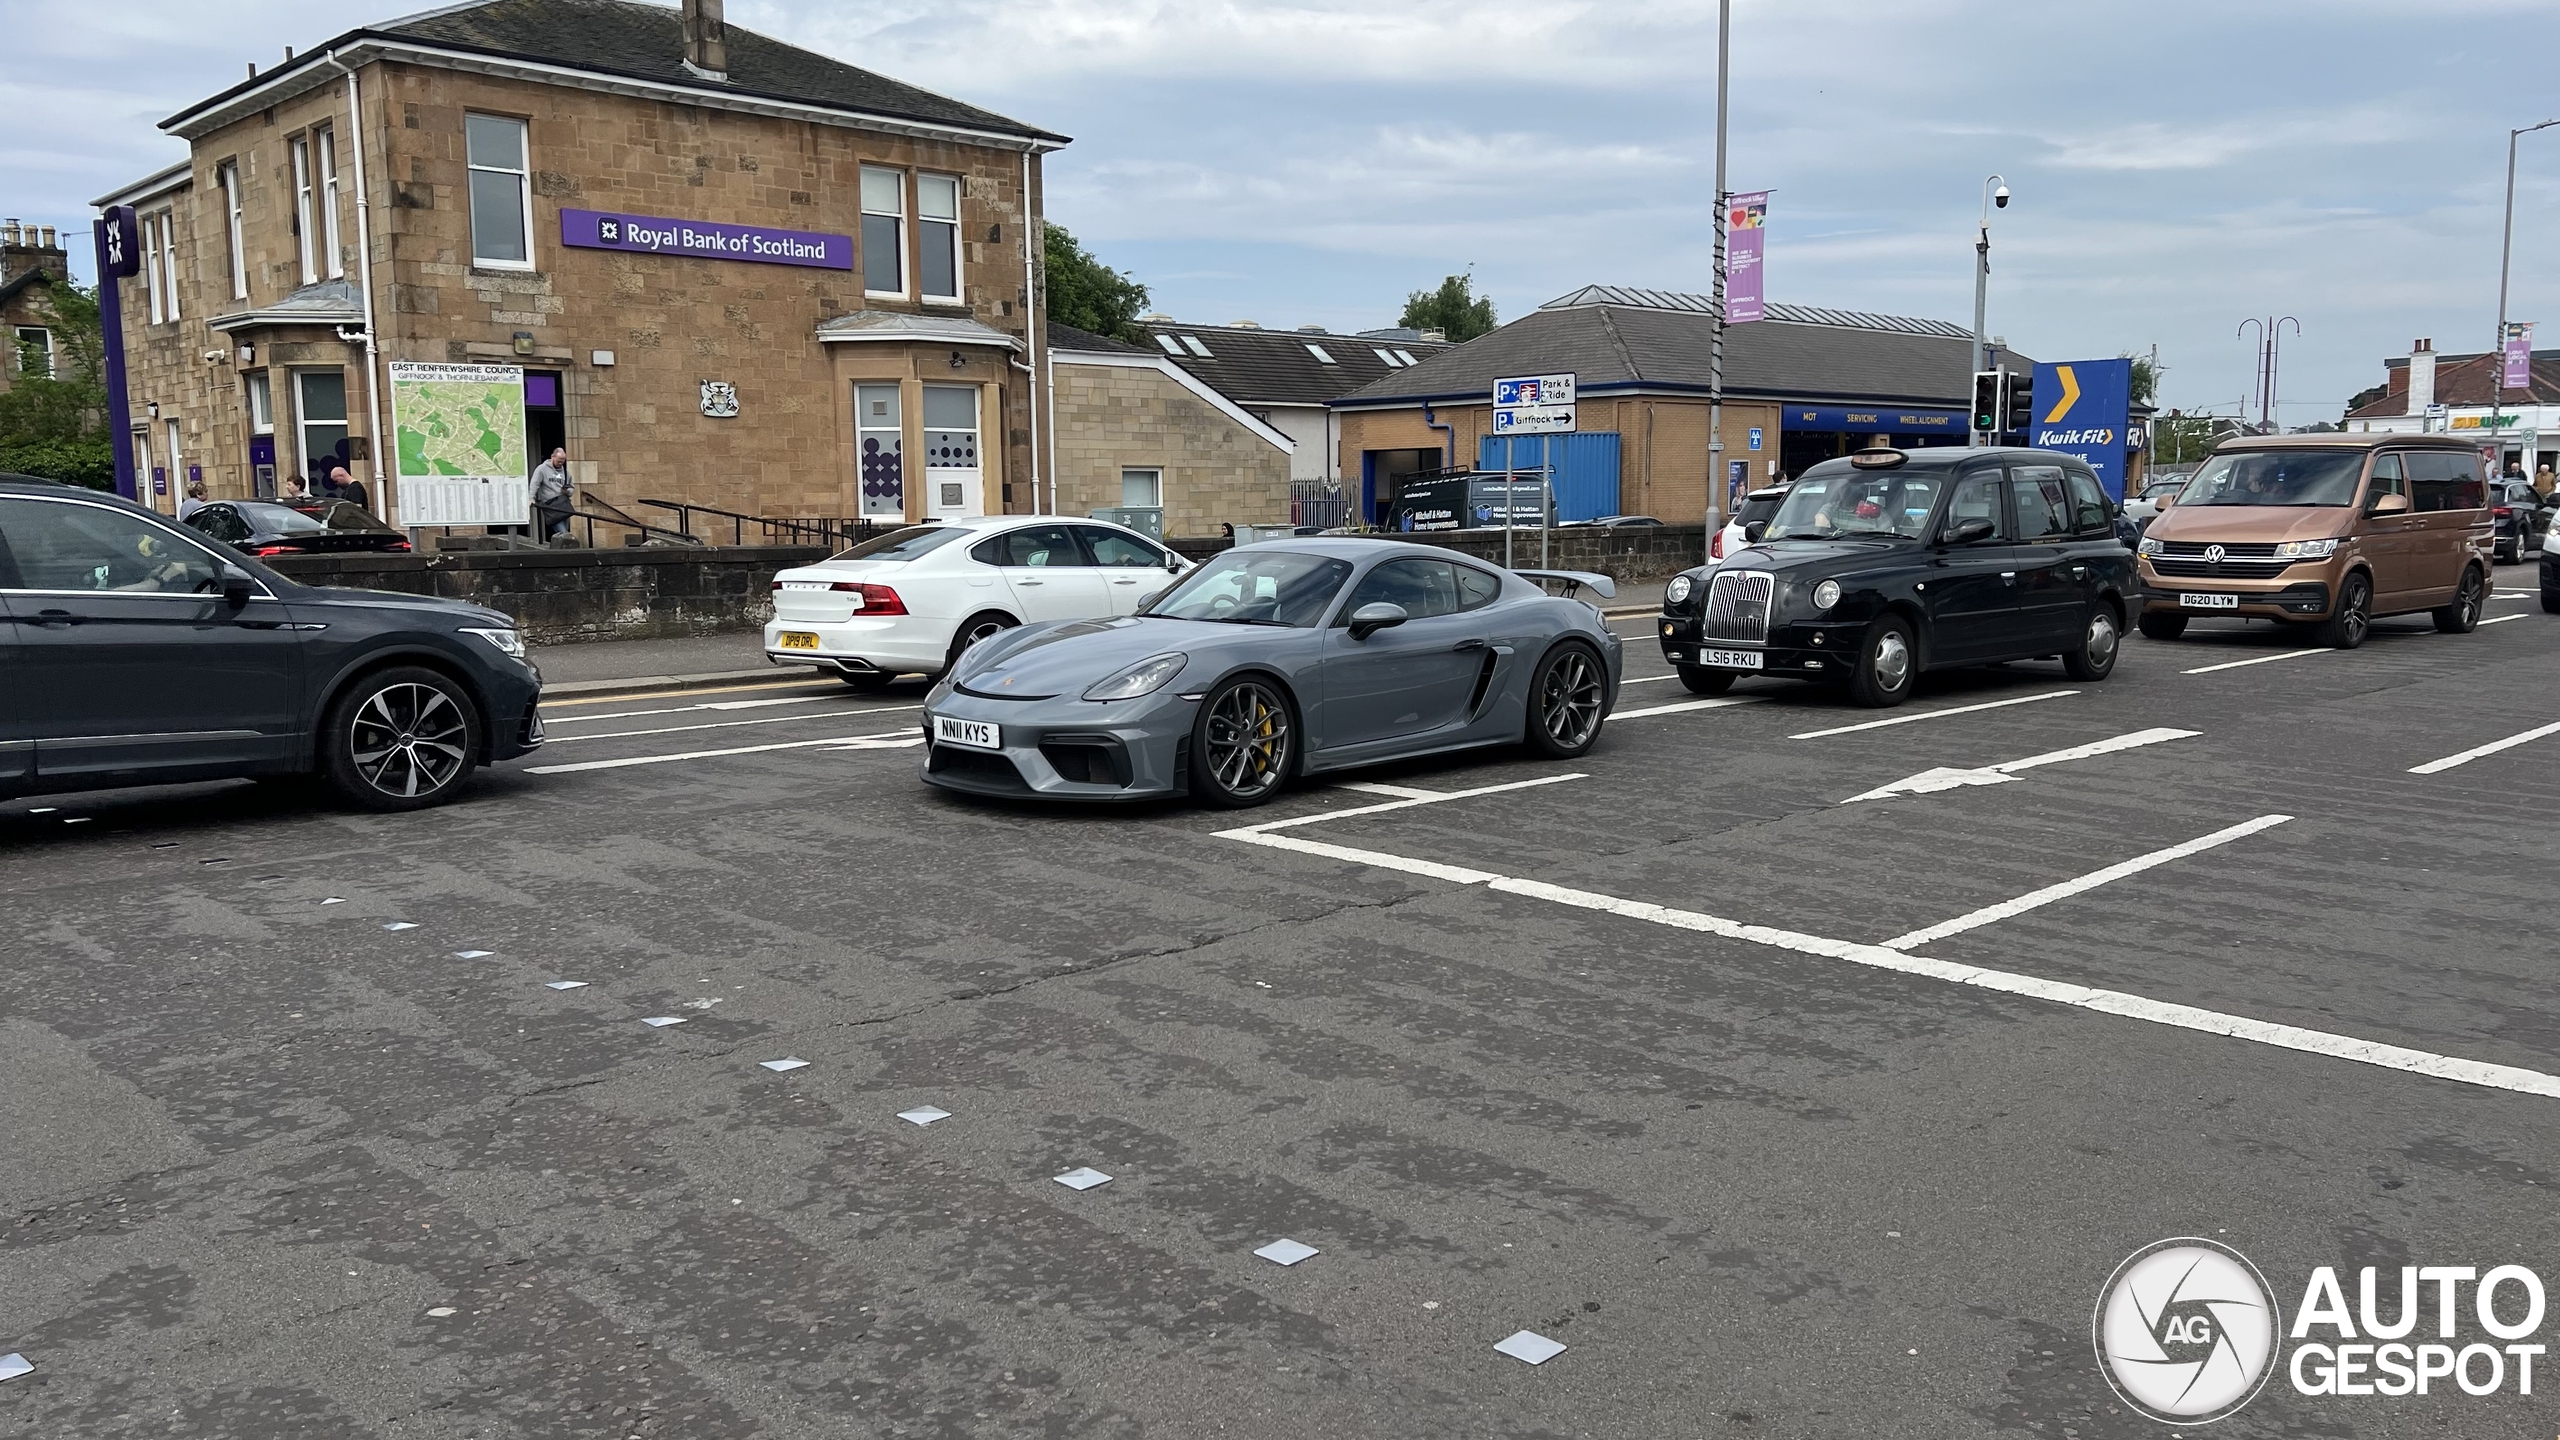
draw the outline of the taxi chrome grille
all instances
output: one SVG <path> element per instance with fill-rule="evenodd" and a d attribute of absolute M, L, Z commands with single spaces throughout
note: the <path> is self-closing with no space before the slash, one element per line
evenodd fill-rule
<path fill-rule="evenodd" d="M 1705 610 L 1701 636 L 1706 639 L 1766 644 L 1769 627 L 1774 578 L 1769 572 L 1723 570 L 1713 576 Z"/>

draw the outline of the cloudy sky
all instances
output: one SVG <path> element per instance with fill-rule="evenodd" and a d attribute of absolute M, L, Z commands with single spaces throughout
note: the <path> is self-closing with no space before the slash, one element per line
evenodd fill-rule
<path fill-rule="evenodd" d="M 1771 298 L 1970 321 L 1972 233 L 1985 174 L 2003 172 L 2017 198 L 1995 221 L 1989 328 L 2026 353 L 2057 360 L 2159 349 L 2166 404 L 2255 413 L 2253 340 L 2233 334 L 2245 316 L 2290 315 L 2278 394 L 2287 424 L 2330 418 L 2418 335 L 2449 351 L 2486 348 L 2494 328 L 2506 130 L 2560 115 L 2546 60 L 2560 49 L 2560 9 L 2545 0 L 2156 0 L 2140 5 L 2003 0 L 1737 0 L 1733 25 L 1732 188 L 1774 190 L 1768 236 Z M 1508 318 L 1588 282 L 1705 290 L 1711 258 L 1714 4 L 1561 0 L 730 0 L 729 20 L 1077 137 L 1051 164 L 1050 213 L 1182 319 L 1351 328 L 1392 323 L 1406 292 L 1468 269 Z M 366 12 L 341 0 L 128 0 L 114 6 L 1 0 L 0 213 L 84 225 L 92 196 L 182 156 L 153 122 L 281 53 L 328 38 Z M 2512 308 L 2560 346 L 2560 128 L 2522 142 Z"/>

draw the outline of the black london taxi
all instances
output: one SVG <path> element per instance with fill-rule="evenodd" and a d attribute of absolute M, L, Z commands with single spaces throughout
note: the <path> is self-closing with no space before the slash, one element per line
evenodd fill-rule
<path fill-rule="evenodd" d="M 2074 680 L 2103 680 L 2111 671 L 2136 590 L 2133 555 L 2115 535 L 2114 508 L 2094 474 L 2076 456 L 2025 448 L 1877 449 L 1816 464 L 1798 479 L 1777 512 L 1720 564 L 1686 572 L 1669 581 L 1657 629 L 1664 654 L 1690 692 L 1716 695 L 1750 674 L 1842 684 L 1856 704 L 1882 708 L 1905 700 L 1922 670 L 2058 656 Z"/>

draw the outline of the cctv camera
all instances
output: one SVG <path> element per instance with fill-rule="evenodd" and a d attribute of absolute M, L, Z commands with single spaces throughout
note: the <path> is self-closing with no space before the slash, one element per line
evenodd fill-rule
<path fill-rule="evenodd" d="M 2004 185 L 1995 190 L 1994 199 L 1995 208 L 2005 208 L 2009 202 L 2011 191 Z"/>

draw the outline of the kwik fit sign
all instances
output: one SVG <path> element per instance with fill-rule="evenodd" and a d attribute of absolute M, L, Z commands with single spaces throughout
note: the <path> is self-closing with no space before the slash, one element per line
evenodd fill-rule
<path fill-rule="evenodd" d="M 2090 465 L 2112 499 L 2122 500 L 2126 479 L 2126 457 L 2132 445 L 2130 406 L 2131 360 L 2117 359 L 2037 364 L 2034 375 L 2029 445 L 2077 456 Z"/>
<path fill-rule="evenodd" d="M 853 242 L 851 236 L 709 221 L 656 217 L 565 208 L 561 211 L 562 243 L 567 246 L 758 263 L 849 270 L 853 267 Z"/>

